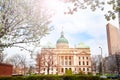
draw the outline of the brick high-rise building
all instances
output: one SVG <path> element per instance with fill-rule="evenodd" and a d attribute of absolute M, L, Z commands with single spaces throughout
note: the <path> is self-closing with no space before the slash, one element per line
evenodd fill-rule
<path fill-rule="evenodd" d="M 120 30 L 111 24 L 109 22 L 106 27 L 107 32 L 107 36 L 108 46 L 109 55 L 115 54 L 116 52 L 120 52 Z"/>
<path fill-rule="evenodd" d="M 119 73 L 120 75 L 120 30 L 114 26 L 109 23 L 108 23 L 106 27 L 107 32 L 107 36 L 108 46 L 109 56 L 105 58 L 105 62 L 104 62 L 106 66 L 104 67 L 106 68 L 105 72 L 112 73 Z"/>

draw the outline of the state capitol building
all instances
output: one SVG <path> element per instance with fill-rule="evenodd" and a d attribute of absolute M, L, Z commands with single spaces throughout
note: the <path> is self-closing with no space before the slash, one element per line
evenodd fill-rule
<path fill-rule="evenodd" d="M 85 45 L 84 43 L 80 43 L 73 48 L 69 48 L 69 44 L 68 40 L 64 37 L 64 34 L 62 30 L 60 37 L 57 41 L 56 43 L 56 47 L 43 47 L 39 53 L 38 53 L 36 61 L 37 71 L 38 73 L 49 74 L 57 74 L 61 75 L 66 73 L 67 70 L 69 70 L 74 74 L 76 74 L 80 72 L 81 71 L 85 73 L 86 75 L 89 72 L 91 72 L 91 55 L 89 46 Z"/>

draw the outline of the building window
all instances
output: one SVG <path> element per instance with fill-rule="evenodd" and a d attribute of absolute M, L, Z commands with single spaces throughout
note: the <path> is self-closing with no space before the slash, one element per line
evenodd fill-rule
<path fill-rule="evenodd" d="M 87 60 L 87 65 L 89 65 L 89 62 Z"/>
<path fill-rule="evenodd" d="M 83 68 L 83 71 L 85 71 L 85 68 Z"/>
<path fill-rule="evenodd" d="M 65 56 L 65 60 L 67 60 L 67 56 Z"/>
<path fill-rule="evenodd" d="M 85 58 L 88 59 L 88 57 Z"/>
<path fill-rule="evenodd" d="M 44 70 L 45 72 L 45 67 Z"/>
<path fill-rule="evenodd" d="M 81 59 L 81 57 L 78 58 Z"/>
<path fill-rule="evenodd" d="M 73 71 L 71 70 L 73 69 L 69 68 L 70 71 Z"/>
<path fill-rule="evenodd" d="M 69 61 L 69 65 L 71 65 L 71 61 Z"/>
<path fill-rule="evenodd" d="M 79 68 L 79 71 L 81 71 L 81 68 Z"/>
<path fill-rule="evenodd" d="M 69 56 L 69 60 L 71 60 L 71 56 Z"/>
<path fill-rule="evenodd" d="M 85 62 L 83 60 L 83 65 L 85 65 Z"/>
<path fill-rule="evenodd" d="M 81 61 L 79 61 L 79 65 L 81 65 Z"/>
<path fill-rule="evenodd" d="M 65 65 L 67 65 L 67 61 L 65 61 Z"/>
<path fill-rule="evenodd" d="M 61 56 L 62 61 L 63 60 L 63 56 Z"/>
<path fill-rule="evenodd" d="M 67 68 L 65 68 L 65 73 L 67 70 Z"/>
<path fill-rule="evenodd" d="M 84 60 L 84 57 L 83 58 Z"/>
<path fill-rule="evenodd" d="M 89 71 L 89 68 L 87 68 L 87 71 Z"/>
<path fill-rule="evenodd" d="M 64 61 L 62 59 L 62 65 L 64 65 Z"/>
<path fill-rule="evenodd" d="M 61 68 L 61 72 L 64 72 L 64 70 L 65 69 Z"/>

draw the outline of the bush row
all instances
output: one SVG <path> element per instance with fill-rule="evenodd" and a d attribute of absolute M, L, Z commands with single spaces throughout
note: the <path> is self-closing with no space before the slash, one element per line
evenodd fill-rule
<path fill-rule="evenodd" d="M 53 75 L 45 75 L 41 76 L 30 76 L 24 77 L 26 76 L 12 77 L 0 77 L 0 80 L 109 80 L 107 79 L 102 79 L 98 76 L 91 76 L 83 75 L 85 76 L 81 75 L 65 75 L 61 76 Z"/>

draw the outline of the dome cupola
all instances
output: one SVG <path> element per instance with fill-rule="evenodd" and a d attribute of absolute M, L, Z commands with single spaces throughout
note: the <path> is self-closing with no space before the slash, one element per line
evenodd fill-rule
<path fill-rule="evenodd" d="M 62 30 L 60 38 L 58 39 L 56 44 L 57 48 L 68 48 L 69 47 L 68 42 L 68 41 L 64 36 L 64 32 Z"/>
<path fill-rule="evenodd" d="M 57 40 L 57 44 L 60 43 L 67 43 L 68 45 L 68 41 L 64 36 L 63 30 L 61 33 L 61 37 Z"/>

